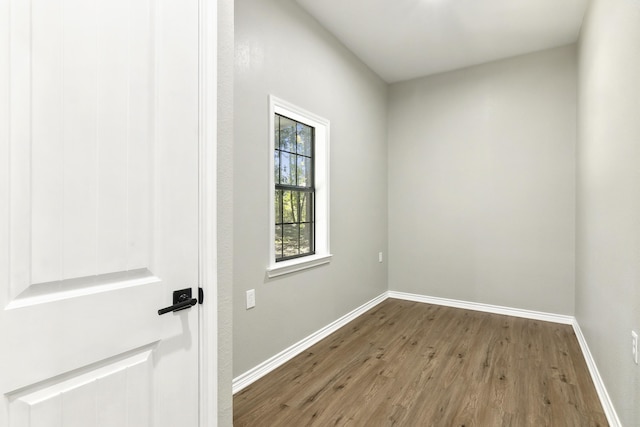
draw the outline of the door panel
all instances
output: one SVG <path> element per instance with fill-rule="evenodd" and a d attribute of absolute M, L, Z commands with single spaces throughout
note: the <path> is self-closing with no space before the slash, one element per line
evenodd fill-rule
<path fill-rule="evenodd" d="M 198 307 L 158 317 L 157 309 L 171 305 L 173 290 L 191 287 L 197 295 L 198 263 L 198 0 L 0 0 L 0 141 L 0 305 L 0 425 L 19 426 L 57 425 L 80 426 L 196 426 L 198 409 Z"/>
<path fill-rule="evenodd" d="M 65 379 L 27 388 L 10 396 L 9 410 L 11 422 L 10 427 L 45 426 L 49 427 L 92 426 L 108 427 L 135 426 L 149 426 L 150 402 L 148 398 L 152 393 L 151 374 L 153 367 L 151 349 L 145 349 L 125 358 L 102 366 L 93 367 L 89 370 L 75 373 Z"/>
<path fill-rule="evenodd" d="M 12 242 L 23 265 L 12 270 L 18 293 L 31 284 L 54 282 L 150 267 L 150 205 L 152 131 L 151 114 L 153 87 L 152 59 L 154 47 L 150 4 L 143 1 L 115 0 L 92 2 L 81 0 L 34 0 L 30 9 L 15 11 L 14 16 L 31 11 L 32 19 L 19 18 L 31 23 L 30 50 L 29 60 L 19 61 L 16 57 L 23 54 L 15 28 L 13 32 L 12 75 L 31 76 L 31 81 L 12 97 L 13 130 L 26 137 L 31 133 L 30 144 L 22 137 L 12 137 L 11 149 L 14 154 L 12 173 L 12 199 L 16 200 L 19 194 L 32 196 L 12 205 L 13 217 L 19 219 L 12 233 Z M 18 252 L 22 241 L 30 242 L 30 254 Z"/>

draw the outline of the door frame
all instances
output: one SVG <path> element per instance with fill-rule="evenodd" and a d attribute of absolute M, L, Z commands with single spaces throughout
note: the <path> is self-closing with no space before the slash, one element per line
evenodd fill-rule
<path fill-rule="evenodd" d="M 199 0 L 199 179 L 199 286 L 204 290 L 204 303 L 199 306 L 199 423 L 200 427 L 212 427 L 218 425 L 218 349 L 217 292 L 217 114 L 217 83 L 218 78 L 217 67 L 217 0 Z"/>

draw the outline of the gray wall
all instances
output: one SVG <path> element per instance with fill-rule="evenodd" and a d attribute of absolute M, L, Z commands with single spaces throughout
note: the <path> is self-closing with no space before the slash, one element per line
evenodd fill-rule
<path fill-rule="evenodd" d="M 574 313 L 575 148 L 576 138 L 576 46 L 569 46 L 392 85 L 390 90 L 388 151 L 389 165 L 389 285 L 390 290 L 569 315 Z"/>
<path fill-rule="evenodd" d="M 577 220 L 576 316 L 622 423 L 626 426 L 640 426 L 640 368 L 633 364 L 630 348 L 632 328 L 640 333 L 640 21 L 640 3 L 632 0 L 593 0 L 584 21 L 580 40 L 579 59 L 579 111 Z"/>
<path fill-rule="evenodd" d="M 235 0 L 235 31 L 236 53 L 234 106 L 235 120 L 234 173 L 234 274 L 233 319 L 234 375 L 239 375 L 387 290 L 387 263 L 378 264 L 378 251 L 387 252 L 386 85 L 292 0 Z M 330 264 L 272 280 L 265 279 L 269 256 L 269 166 L 268 99 L 269 93 L 331 120 L 330 162 L 331 251 L 335 256 Z M 256 308 L 245 310 L 245 291 L 249 289 L 256 289 Z"/>

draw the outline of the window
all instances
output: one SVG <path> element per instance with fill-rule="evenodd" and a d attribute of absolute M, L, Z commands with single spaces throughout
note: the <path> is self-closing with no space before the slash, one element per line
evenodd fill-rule
<path fill-rule="evenodd" d="M 269 278 L 327 263 L 330 261 L 329 244 L 329 178 L 328 173 L 329 125 L 328 121 L 275 97 L 270 96 L 270 187 L 271 195 L 270 206 L 271 230 L 269 266 L 267 270 Z"/>
<path fill-rule="evenodd" d="M 315 219 L 314 198 L 315 194 L 314 183 L 314 128 L 279 114 L 275 112 L 274 123 L 274 170 L 275 192 L 275 262 L 311 255 L 315 253 Z"/>

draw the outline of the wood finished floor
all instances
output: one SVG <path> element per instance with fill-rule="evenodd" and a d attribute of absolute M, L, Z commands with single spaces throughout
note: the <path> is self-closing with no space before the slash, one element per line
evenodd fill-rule
<path fill-rule="evenodd" d="M 571 326 L 399 300 L 390 298 L 234 396 L 234 426 L 466 426 L 574 426 L 579 427 L 608 425 L 574 333 Z"/>

